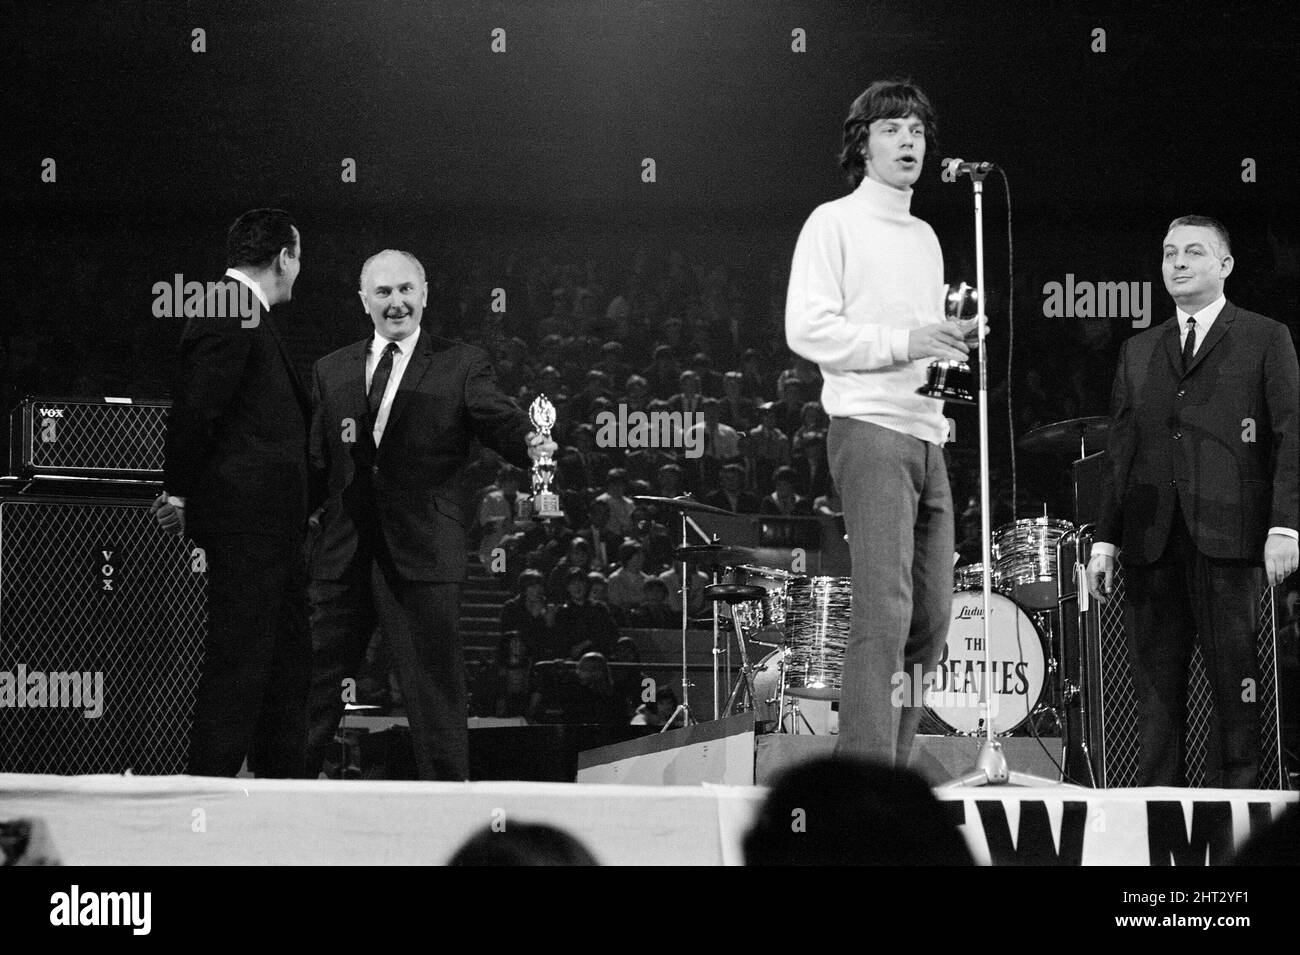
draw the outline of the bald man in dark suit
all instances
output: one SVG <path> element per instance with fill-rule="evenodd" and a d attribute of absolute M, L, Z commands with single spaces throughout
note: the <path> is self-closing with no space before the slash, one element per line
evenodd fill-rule
<path fill-rule="evenodd" d="M 345 707 L 343 680 L 355 677 L 376 624 L 388 639 L 411 730 L 418 777 L 429 780 L 462 780 L 468 777 L 467 691 L 458 621 L 460 584 L 466 573 L 466 530 L 475 513 L 459 485 L 475 438 L 521 469 L 557 446 L 533 433 L 527 415 L 499 389 L 484 350 L 443 338 L 419 327 L 428 296 L 423 267 L 410 253 L 388 250 L 371 257 L 363 267 L 360 296 L 375 329 L 367 338 L 324 357 L 314 367 L 311 458 L 329 489 L 310 553 L 313 660 L 307 775 L 317 776 Z"/>
<path fill-rule="evenodd" d="M 1205 781 L 1211 787 L 1254 788 L 1257 784 L 1260 760 L 1256 634 L 1263 586 L 1277 584 L 1297 568 L 1300 509 L 1298 414 L 1300 379 L 1294 347 L 1286 326 L 1228 303 L 1222 290 L 1233 265 L 1227 229 L 1208 217 L 1186 216 L 1171 222 L 1163 245 L 1163 278 L 1177 309 L 1175 317 L 1124 342 L 1112 394 L 1108 473 L 1088 576 L 1089 592 L 1100 601 L 1110 594 L 1118 546 L 1125 571 L 1127 598 L 1125 620 L 1138 705 L 1140 746 L 1138 786 L 1184 786 L 1188 671 L 1194 639 L 1202 651 L 1215 712 Z"/>

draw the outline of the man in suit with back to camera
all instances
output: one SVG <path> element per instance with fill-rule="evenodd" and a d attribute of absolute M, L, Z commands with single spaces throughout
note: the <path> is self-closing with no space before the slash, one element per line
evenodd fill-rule
<path fill-rule="evenodd" d="M 181 337 L 181 371 L 174 392 L 165 438 L 164 490 L 151 509 L 166 532 L 189 535 L 206 553 L 208 627 L 191 731 L 188 773 L 202 776 L 236 776 L 245 760 L 258 776 L 296 778 L 302 774 L 306 742 L 306 704 L 310 673 L 303 546 L 308 512 L 307 432 L 310 419 L 309 397 L 280 338 L 273 312 L 289 301 L 301 260 L 301 235 L 286 211 L 258 208 L 239 217 L 227 235 L 227 281 L 207 297 L 202 316 L 190 318 Z M 218 297 L 230 292 L 225 301 L 251 305 L 251 315 L 238 308 L 218 308 Z"/>
<path fill-rule="evenodd" d="M 1089 592 L 1100 601 L 1112 593 L 1117 554 L 1124 562 L 1127 598 L 1124 618 L 1139 713 L 1139 786 L 1184 786 L 1188 674 L 1194 638 L 1201 648 L 1215 712 L 1207 757 L 1207 786 L 1250 789 L 1258 785 L 1260 762 L 1259 672 L 1256 639 L 1263 587 L 1276 584 L 1297 568 L 1300 507 L 1298 416 L 1300 381 L 1295 350 L 1285 325 L 1228 303 L 1222 289 L 1234 266 L 1227 229 L 1207 216 L 1184 216 L 1171 222 L 1163 243 L 1162 275 L 1176 308 L 1175 318 L 1126 340 L 1121 350 L 1112 394 L 1107 479 L 1087 579 Z"/>
<path fill-rule="evenodd" d="M 420 329 L 428 293 L 423 266 L 409 253 L 387 249 L 369 258 L 362 268 L 360 298 L 375 330 L 368 338 L 323 357 L 314 367 L 310 450 L 313 467 L 323 472 L 328 491 L 310 553 L 313 665 L 307 776 L 317 777 L 345 707 L 345 680 L 355 676 L 376 623 L 390 642 L 398 681 L 406 705 L 419 779 L 463 780 L 468 777 L 467 689 L 458 623 L 460 584 L 466 574 L 466 530 L 475 513 L 457 479 L 468 463 L 474 438 L 520 468 L 557 449 L 533 431 L 527 415 L 498 388 L 486 351 Z"/>

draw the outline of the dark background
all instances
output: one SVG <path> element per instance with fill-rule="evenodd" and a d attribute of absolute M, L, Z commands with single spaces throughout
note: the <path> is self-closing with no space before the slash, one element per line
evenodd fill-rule
<path fill-rule="evenodd" d="M 24 393 L 166 395 L 181 323 L 152 317 L 152 284 L 178 273 L 202 281 L 222 272 L 224 229 L 243 209 L 275 203 L 293 211 L 304 233 L 303 270 L 284 320 L 301 366 L 369 330 L 354 291 L 362 259 L 384 246 L 412 250 L 430 270 L 431 300 L 425 323 L 477 339 L 491 288 L 509 289 L 511 326 L 523 339 L 540 306 L 528 292 L 578 268 L 597 276 L 601 311 L 637 270 L 655 272 L 675 249 L 699 277 L 717 273 L 772 370 L 787 365 L 780 320 L 789 255 L 806 214 L 846 190 L 836 162 L 841 124 L 851 101 L 874 77 L 909 75 L 928 92 L 939 113 L 939 154 L 999 161 L 1012 179 L 1015 222 L 1015 355 L 1012 376 L 1017 428 L 1106 409 L 1115 347 L 1131 330 L 1128 321 L 1044 320 L 1042 283 L 1073 273 L 1081 280 L 1153 281 L 1156 320 L 1172 310 L 1158 276 L 1158 245 L 1169 219 L 1192 211 L 1221 217 L 1232 231 L 1238 267 L 1227 288 L 1232 299 L 1297 327 L 1298 4 L 1070 4 L 575 0 L 571 2 L 471 2 L 157 3 L 101 2 L 3 4 L 6 144 L 0 172 L 4 261 L 0 397 L 8 408 Z M 969 186 L 941 183 L 933 154 L 912 204 L 943 242 L 949 280 L 975 280 Z M 1004 190 L 990 181 L 987 236 L 995 382 L 1004 379 L 1009 316 Z M 1021 457 L 1021 511 L 1059 490 L 1060 461 Z M 995 464 L 1007 468 L 1007 413 L 998 393 Z M 972 448 L 973 419 L 958 410 L 959 444 Z M 57 184 L 40 183 L 42 158 L 57 159 Z M 357 160 L 357 183 L 340 182 L 342 158 Z M 658 182 L 641 183 L 641 159 L 656 159 Z M 207 53 L 190 52 L 192 28 L 206 29 Z M 493 28 L 507 30 L 507 53 L 489 51 Z M 793 28 L 807 30 L 807 53 L 790 52 Z M 1243 158 L 1258 162 L 1258 182 L 1241 182 Z M 1090 52 L 1094 28 L 1106 30 L 1106 53 Z M 735 356 L 713 355 L 721 371 Z"/>

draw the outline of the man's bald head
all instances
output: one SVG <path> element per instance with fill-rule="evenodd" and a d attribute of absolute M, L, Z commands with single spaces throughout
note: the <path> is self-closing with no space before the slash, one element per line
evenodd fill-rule
<path fill-rule="evenodd" d="M 411 263 L 418 272 L 419 278 L 422 283 L 426 282 L 425 271 L 422 265 L 414 255 L 402 250 L 386 249 L 372 255 L 364 262 L 360 275 L 360 287 L 364 292 L 367 277 L 373 263 L 382 257 L 389 256 L 402 256 Z"/>
<path fill-rule="evenodd" d="M 409 253 L 397 250 L 385 250 L 370 257 L 363 265 L 359 294 L 379 336 L 394 341 L 400 341 L 415 333 L 419 326 L 427 300 L 427 286 L 423 267 L 416 258 Z"/>

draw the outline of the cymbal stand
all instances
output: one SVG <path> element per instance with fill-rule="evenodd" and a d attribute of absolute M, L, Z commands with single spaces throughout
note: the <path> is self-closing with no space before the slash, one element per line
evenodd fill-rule
<path fill-rule="evenodd" d="M 689 570 L 687 561 L 684 557 L 680 565 L 681 581 L 680 593 L 681 601 L 681 701 L 660 732 L 665 732 L 674 725 L 679 715 L 682 715 L 682 728 L 689 727 L 693 721 L 689 703 L 689 681 L 687 661 L 688 606 L 689 594 Z M 687 516 L 685 510 L 679 510 L 681 521 L 681 546 L 687 546 Z"/>

